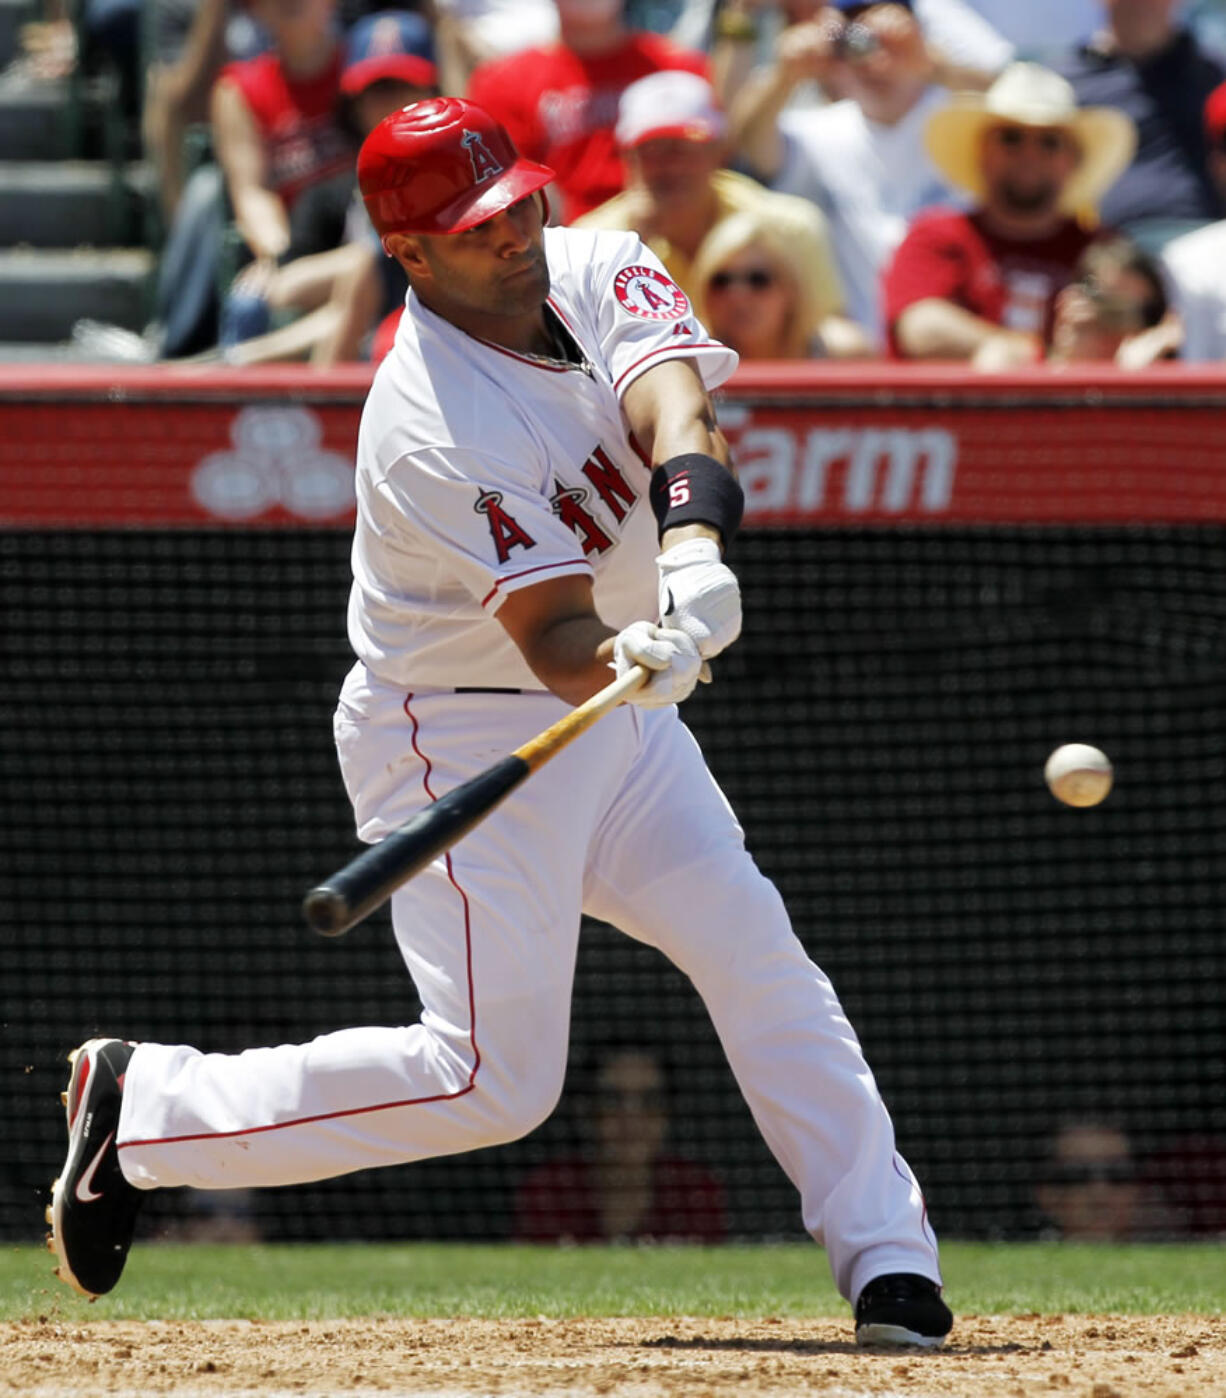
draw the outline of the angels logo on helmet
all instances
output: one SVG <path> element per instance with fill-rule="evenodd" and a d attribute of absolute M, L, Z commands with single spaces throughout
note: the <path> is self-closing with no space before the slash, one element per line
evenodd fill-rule
<path fill-rule="evenodd" d="M 489 149 L 481 132 L 464 128 L 461 143 L 467 150 L 472 163 L 474 183 L 479 184 L 486 180 L 503 173 L 504 167 Z"/>

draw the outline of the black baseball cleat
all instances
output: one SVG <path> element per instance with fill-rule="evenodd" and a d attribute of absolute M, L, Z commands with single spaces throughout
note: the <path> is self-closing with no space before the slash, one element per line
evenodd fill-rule
<path fill-rule="evenodd" d="M 879 1276 L 865 1286 L 855 1305 L 856 1342 L 862 1345 L 939 1347 L 952 1328 L 953 1316 L 941 1297 L 940 1287 L 929 1279 L 915 1274 L 898 1273 Z"/>
<path fill-rule="evenodd" d="M 143 1195 L 122 1175 L 116 1142 L 125 1072 L 136 1045 L 117 1039 L 90 1039 L 68 1057 L 72 1066 L 68 1087 L 62 1098 L 66 1111 L 69 1140 L 67 1157 L 60 1175 L 52 1187 L 52 1201 L 45 1213 L 52 1230 L 47 1240 L 59 1263 L 54 1275 L 91 1299 L 110 1291 L 119 1281 L 131 1243 Z"/>

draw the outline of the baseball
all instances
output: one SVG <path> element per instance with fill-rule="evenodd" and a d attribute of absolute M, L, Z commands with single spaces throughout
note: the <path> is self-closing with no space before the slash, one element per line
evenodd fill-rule
<path fill-rule="evenodd" d="M 1109 758 L 1096 747 L 1081 742 L 1061 745 L 1051 753 L 1046 762 L 1044 772 L 1046 782 L 1053 795 L 1065 804 L 1076 807 L 1087 807 L 1099 804 L 1110 792 L 1113 782 L 1113 767 Z"/>

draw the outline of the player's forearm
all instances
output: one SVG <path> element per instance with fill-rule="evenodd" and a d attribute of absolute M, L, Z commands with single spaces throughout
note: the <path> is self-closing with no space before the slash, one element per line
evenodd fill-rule
<path fill-rule="evenodd" d="M 689 360 L 669 360 L 650 369 L 630 386 L 623 400 L 623 407 L 636 440 L 656 466 L 674 457 L 689 453 L 701 453 L 713 457 L 731 469 L 730 449 L 716 419 L 715 412 L 695 364 Z"/>
<path fill-rule="evenodd" d="M 521 649 L 534 674 L 554 693 L 572 705 L 580 704 L 608 683 L 612 675 L 613 643 L 615 632 L 593 612 L 559 619 L 537 632 L 526 642 L 521 642 Z"/>

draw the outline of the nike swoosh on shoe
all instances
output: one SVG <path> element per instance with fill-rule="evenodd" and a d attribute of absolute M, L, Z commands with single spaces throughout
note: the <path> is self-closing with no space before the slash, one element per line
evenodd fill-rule
<path fill-rule="evenodd" d="M 114 1136 L 113 1130 L 107 1136 L 95 1154 L 87 1168 L 80 1178 L 74 1192 L 76 1199 L 82 1203 L 89 1203 L 102 1198 L 102 1194 L 93 1190 L 93 1178 Z"/>

